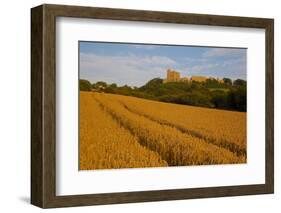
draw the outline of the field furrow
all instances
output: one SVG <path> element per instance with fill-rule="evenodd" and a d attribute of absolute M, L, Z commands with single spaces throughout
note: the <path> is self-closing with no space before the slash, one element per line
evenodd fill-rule
<path fill-rule="evenodd" d="M 155 167 L 168 166 L 167 162 L 161 159 L 159 154 L 148 149 L 140 144 L 137 137 L 133 135 L 127 130 L 114 121 L 110 115 L 100 108 L 99 104 L 93 99 L 92 93 L 80 92 L 80 167 L 81 170 L 101 169 L 126 168 Z"/>
<path fill-rule="evenodd" d="M 199 107 L 185 106 L 173 104 L 165 103 L 118 95 L 107 94 L 113 100 L 118 101 L 124 105 L 130 111 L 146 117 L 154 121 L 177 128 L 180 132 L 187 133 L 219 146 L 230 150 L 240 156 L 246 157 L 246 113 L 212 109 L 208 109 Z"/>
<path fill-rule="evenodd" d="M 130 131 L 132 135 L 136 136 L 141 144 L 151 150 L 158 153 L 170 166 L 213 164 L 221 164 L 244 163 L 246 159 L 244 156 L 238 156 L 229 150 L 212 144 L 207 142 L 201 138 L 195 137 L 189 134 L 185 134 L 175 127 L 159 123 L 139 114 L 134 113 L 124 107 L 119 101 L 121 96 L 97 93 L 92 93 L 93 98 L 98 101 L 103 108 L 122 126 Z M 149 105 L 144 106 L 144 110 L 149 110 Z M 126 100 L 132 97 L 124 97 Z"/>
<path fill-rule="evenodd" d="M 208 137 L 196 131 L 188 129 L 187 128 L 180 125 L 160 118 L 156 118 L 156 117 L 146 113 L 138 111 L 132 107 L 120 102 L 127 110 L 131 112 L 145 117 L 155 122 L 157 122 L 162 125 L 165 125 L 176 128 L 177 129 L 183 133 L 191 135 L 191 136 L 199 138 L 204 140 L 207 142 L 223 148 L 229 149 L 232 153 L 233 152 L 239 156 L 244 155 L 245 157 L 246 153 L 246 150 L 242 148 L 238 145 L 234 143 L 228 141 L 224 139 L 225 140 L 217 140 L 211 137 Z"/>

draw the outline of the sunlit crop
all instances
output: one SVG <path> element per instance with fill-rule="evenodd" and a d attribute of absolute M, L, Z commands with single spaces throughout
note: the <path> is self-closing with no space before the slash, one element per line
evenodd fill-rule
<path fill-rule="evenodd" d="M 158 153 L 154 152 L 139 144 L 137 138 L 112 119 L 110 115 L 100 108 L 98 104 L 93 98 L 91 93 L 81 92 L 80 95 L 80 170 L 100 169 L 123 168 L 153 167 L 167 166 L 167 163 L 161 159 Z"/>
<path fill-rule="evenodd" d="M 125 96 L 92 92 L 80 92 L 80 169 L 99 169 L 124 168 L 200 165 L 246 163 L 246 113 L 217 110 L 164 103 Z"/>

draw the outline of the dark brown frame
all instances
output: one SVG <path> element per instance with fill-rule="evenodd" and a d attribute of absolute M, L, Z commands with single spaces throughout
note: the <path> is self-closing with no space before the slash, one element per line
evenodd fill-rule
<path fill-rule="evenodd" d="M 274 19 L 208 15 L 133 10 L 55 5 L 42 5 L 31 9 L 31 126 L 31 204 L 44 208 L 91 205 L 140 202 L 200 198 L 227 196 L 231 196 L 274 193 Z M 266 148 L 265 152 L 266 156 L 266 170 L 265 184 L 200 188 L 188 189 L 178 189 L 151 191 L 112 193 L 83 195 L 56 196 L 56 136 L 56 67 L 55 69 L 56 59 L 55 55 L 56 49 L 56 17 L 69 17 L 103 19 L 168 23 L 222 26 L 257 28 L 265 29 L 266 35 L 266 117 Z"/>

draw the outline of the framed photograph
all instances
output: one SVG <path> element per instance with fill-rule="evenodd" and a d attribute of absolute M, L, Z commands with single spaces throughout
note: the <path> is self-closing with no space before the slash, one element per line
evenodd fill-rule
<path fill-rule="evenodd" d="M 31 9 L 31 164 L 31 204 L 44 208 L 139 202 L 261 194 L 274 193 L 274 19 L 193 14 L 57 5 L 42 5 Z"/>

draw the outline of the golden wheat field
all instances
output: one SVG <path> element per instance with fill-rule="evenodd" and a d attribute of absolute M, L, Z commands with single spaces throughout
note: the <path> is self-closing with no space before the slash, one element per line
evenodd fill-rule
<path fill-rule="evenodd" d="M 246 113 L 203 108 L 166 103 L 119 95 L 91 92 L 80 92 L 80 162 L 80 170 L 127 168 L 159 167 L 174 166 L 225 164 L 246 163 Z"/>

